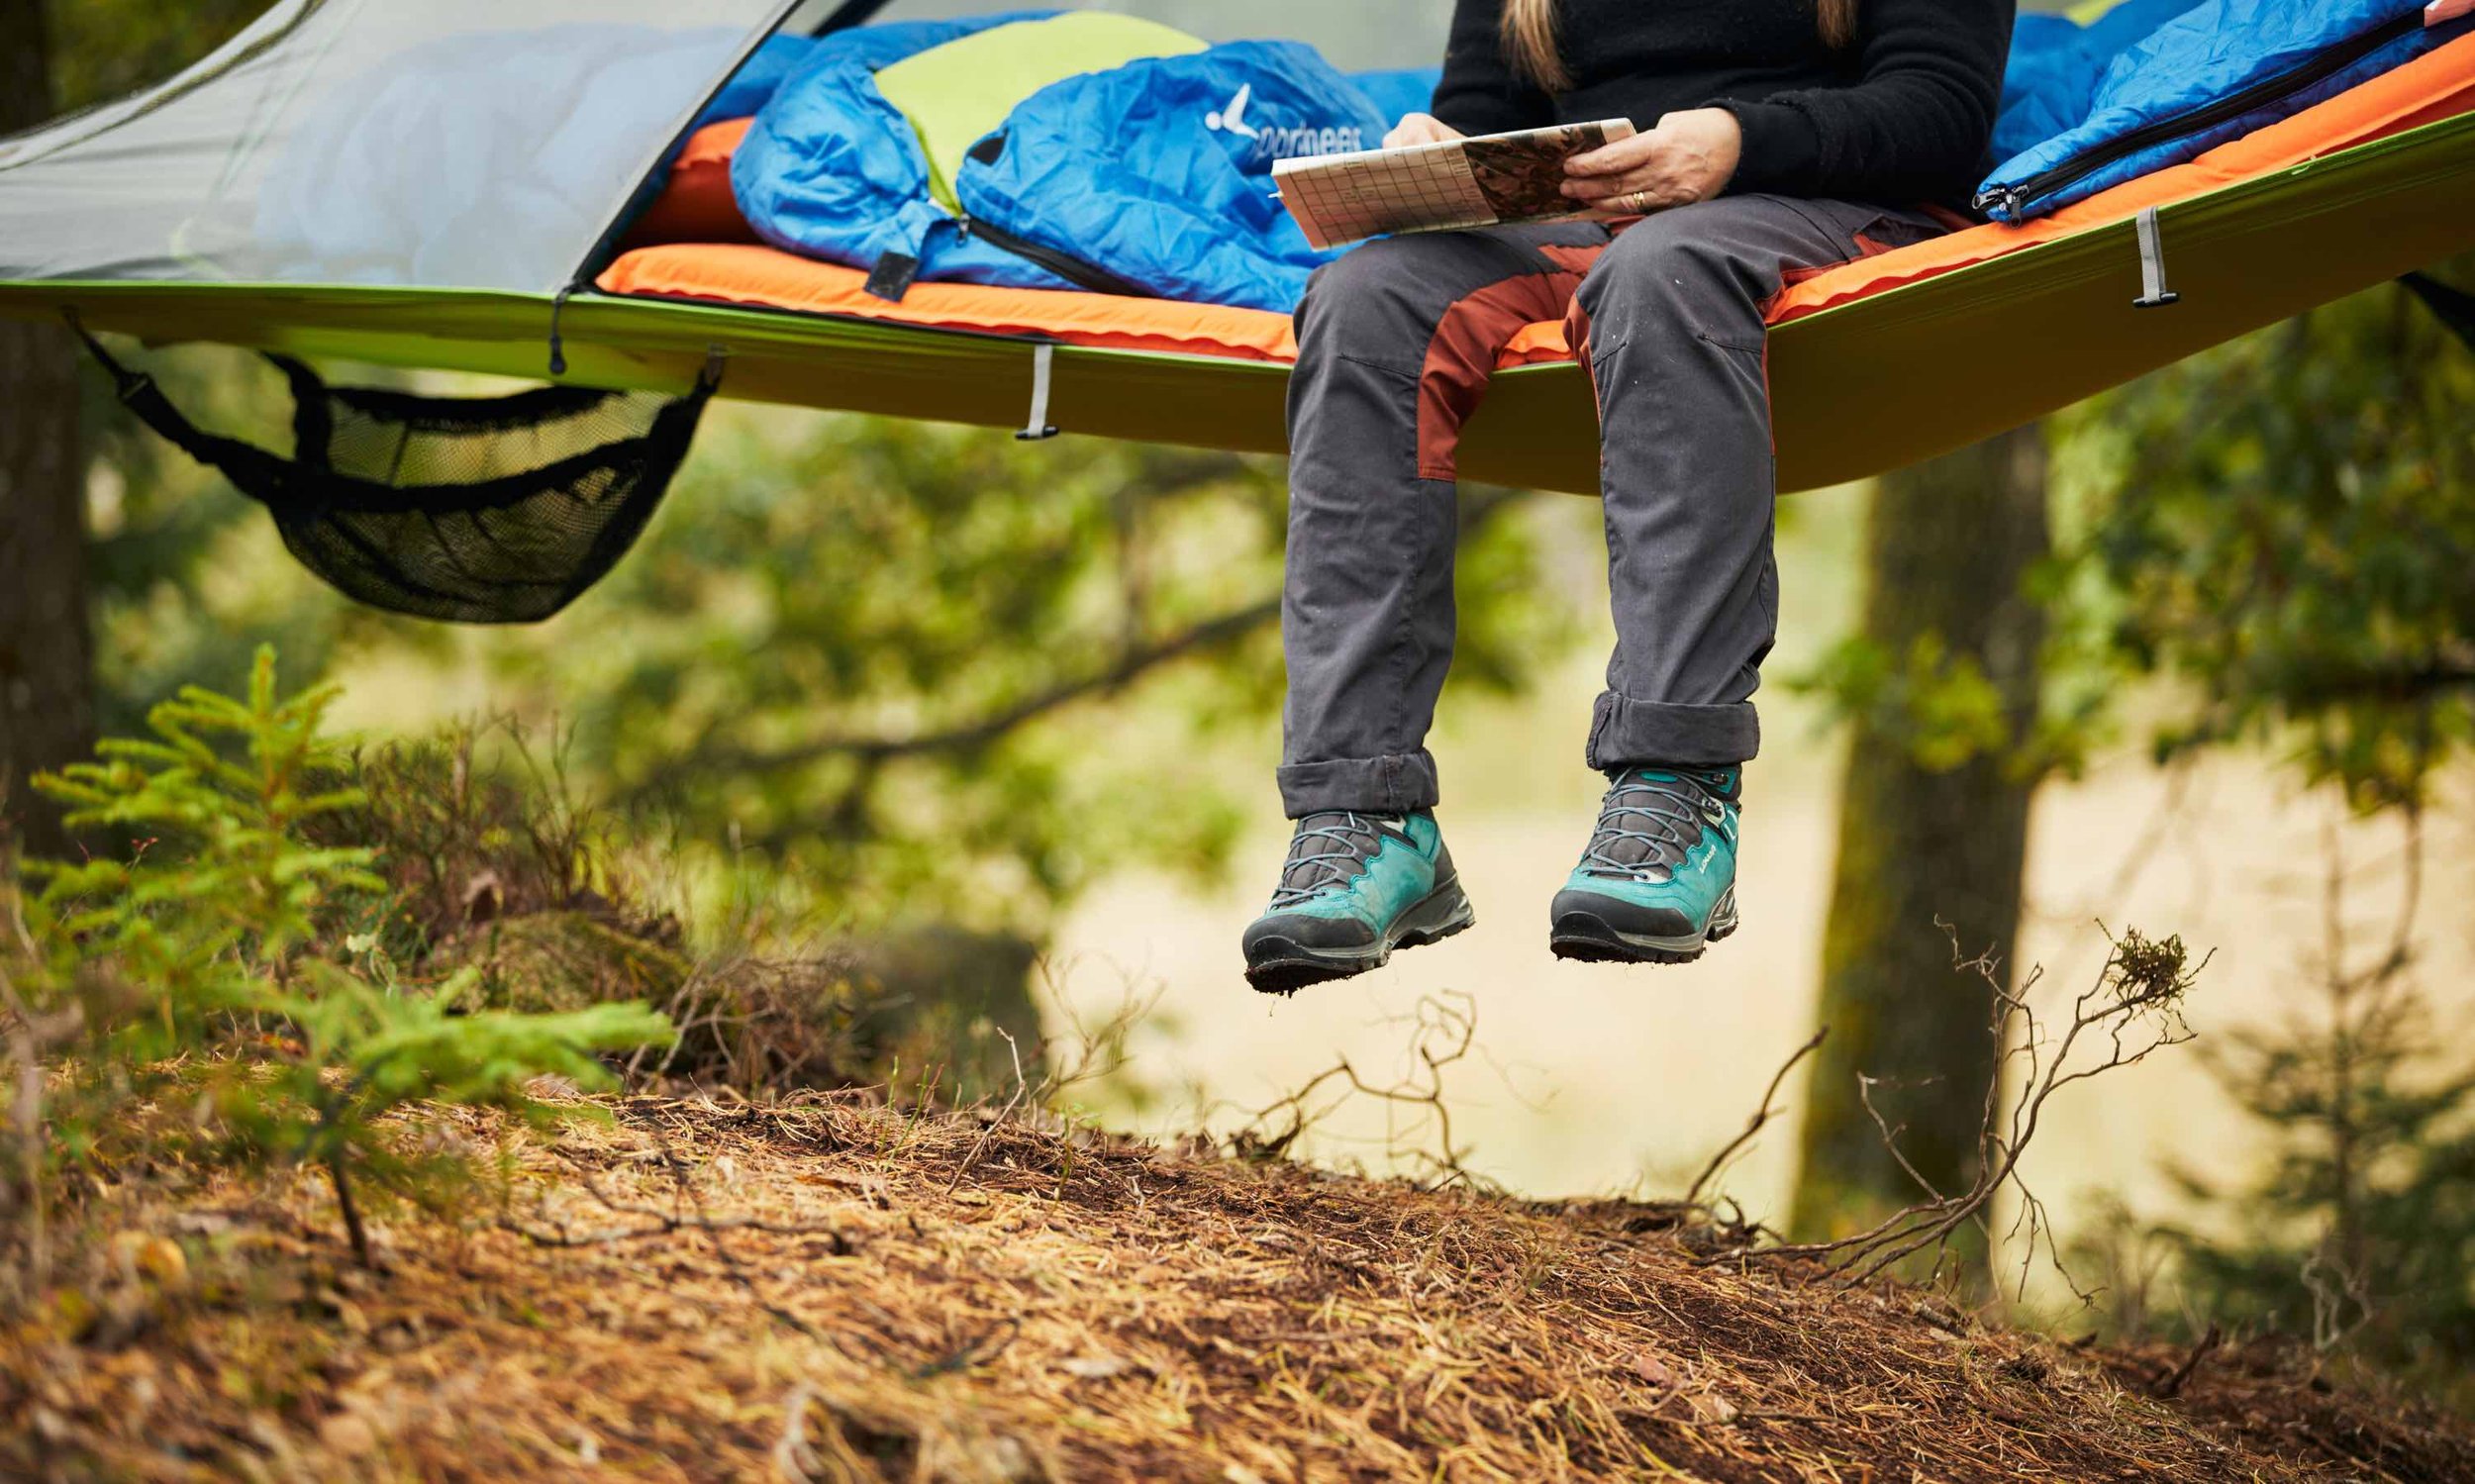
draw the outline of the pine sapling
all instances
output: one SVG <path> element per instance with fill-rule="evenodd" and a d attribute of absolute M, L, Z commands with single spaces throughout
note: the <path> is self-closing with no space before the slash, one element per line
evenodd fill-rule
<path fill-rule="evenodd" d="M 146 1094 L 176 1078 L 197 1083 L 223 1155 L 245 1165 L 310 1164 L 327 1173 L 357 1258 L 372 1263 L 356 1184 L 422 1196 L 455 1173 L 456 1159 L 414 1159 L 387 1114 L 421 1102 L 503 1107 L 536 1121 L 552 1115 L 525 1087 L 546 1074 L 592 1089 L 613 1082 L 596 1055 L 668 1039 L 668 1021 L 639 1002 L 554 1014 L 455 1013 L 462 980 L 425 989 L 363 978 L 322 940 L 346 904 L 383 890 L 371 849 L 315 844 L 306 828 L 323 816 L 363 805 L 346 753 L 323 734 L 334 688 L 279 695 L 272 650 L 259 649 L 245 699 L 189 687 L 148 714 L 149 739 L 105 742 L 96 760 L 36 781 L 68 808 L 71 828 L 122 833 L 126 854 L 27 867 L 43 886 L 26 913 L 37 961 L 23 978 L 36 1012 L 74 1012 L 81 1025 L 53 1114 L 94 1138 Z M 69 1158 L 88 1144 L 65 1139 Z"/>

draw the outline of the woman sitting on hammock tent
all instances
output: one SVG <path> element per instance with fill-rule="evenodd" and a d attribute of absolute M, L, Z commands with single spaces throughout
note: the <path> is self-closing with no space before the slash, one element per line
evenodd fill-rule
<path fill-rule="evenodd" d="M 1297 829 L 1271 905 L 1242 938 L 1248 977 L 1258 989 L 1280 993 L 1379 966 L 1394 948 L 1436 942 L 1474 920 L 1436 827 L 1437 771 L 1423 742 L 1452 650 L 1455 443 L 1508 337 L 1528 322 L 1560 317 L 1599 399 L 1602 488 L 1617 644 L 1589 734 L 1586 759 L 1610 784 L 1587 847 L 1550 906 L 1550 947 L 1559 957 L 1628 962 L 1685 963 L 1733 931 L 1742 765 L 1758 748 L 1754 693 L 1778 612 L 1763 306 L 1788 278 L 1941 234 L 1984 172 L 2015 14 L 2014 0 L 1458 0 L 1433 116 L 1411 115 L 1387 145 L 1623 116 L 1650 128 L 1570 161 L 1564 192 L 1578 204 L 1634 214 L 1616 220 L 1401 237 L 1373 243 L 1317 271 L 1297 319 L 1299 354 L 1289 402 L 1292 488 L 1283 626 L 1289 672 L 1281 797 Z M 2422 20 L 2434 27 L 2475 12 L 2475 0 L 2430 0 Z"/>
<path fill-rule="evenodd" d="M 1436 822 L 1438 774 L 1424 743 L 1453 643 L 1454 446 L 1504 340 L 1525 323 L 1562 317 L 1599 397 L 1604 514 L 1618 643 L 1588 738 L 1587 762 L 1611 780 L 1594 832 L 1550 909 L 1550 946 L 1563 958 L 1683 963 L 1733 931 L 1741 768 L 1759 742 L 1753 695 L 1775 632 L 1777 588 L 1762 305 L 1789 276 L 1942 233 L 1984 172 L 2014 17 L 2014 0 L 1457 0 L 1434 114 L 1405 119 L 1388 146 L 1626 116 L 1642 132 L 1570 161 L 1565 192 L 1578 205 L 1640 214 L 1621 219 L 1406 236 L 1375 242 L 1317 271 L 1298 316 L 1299 357 L 1290 392 L 1291 499 L 1283 625 L 1289 678 L 1280 793 L 1297 829 L 1271 905 L 1242 938 L 1249 980 L 1272 993 L 1361 972 L 1474 921 Z"/>

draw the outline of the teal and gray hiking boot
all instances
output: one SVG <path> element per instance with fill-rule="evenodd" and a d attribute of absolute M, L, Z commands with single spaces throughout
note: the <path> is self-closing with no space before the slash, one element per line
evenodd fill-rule
<path fill-rule="evenodd" d="M 1386 962 L 1394 948 L 1432 943 L 1469 927 L 1474 919 L 1433 816 L 1425 811 L 1386 817 L 1334 810 L 1299 819 L 1279 885 L 1264 915 L 1249 927 L 1242 939 L 1248 981 L 1259 991 L 1284 995 L 1311 984 L 1363 973 Z"/>
<path fill-rule="evenodd" d="M 1551 948 L 1558 957 L 1594 961 L 1684 963 L 1700 957 L 1707 943 L 1729 937 L 1738 925 L 1734 891 L 1741 791 L 1741 770 L 1635 767 L 1614 775 L 1589 846 L 1551 908 Z"/>

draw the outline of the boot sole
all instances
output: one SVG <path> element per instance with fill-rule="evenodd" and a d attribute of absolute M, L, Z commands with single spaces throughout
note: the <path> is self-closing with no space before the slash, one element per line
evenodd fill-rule
<path fill-rule="evenodd" d="M 1676 937 L 1662 937 L 1623 933 L 1592 912 L 1569 912 L 1555 919 L 1550 928 L 1550 948 L 1556 958 L 1588 962 L 1641 963 L 1666 965 L 1690 963 L 1702 957 L 1708 945 L 1734 934 L 1740 922 L 1731 902 L 1724 914 L 1715 916 L 1705 933 Z"/>
<path fill-rule="evenodd" d="M 1456 878 L 1442 883 L 1401 916 L 1385 939 L 1363 948 L 1351 950 L 1317 949 L 1277 937 L 1268 937 L 1248 945 L 1246 975 L 1251 986 L 1259 992 L 1285 997 L 1311 985 L 1356 976 L 1382 966 L 1395 950 L 1434 944 L 1474 925 L 1474 914 Z"/>

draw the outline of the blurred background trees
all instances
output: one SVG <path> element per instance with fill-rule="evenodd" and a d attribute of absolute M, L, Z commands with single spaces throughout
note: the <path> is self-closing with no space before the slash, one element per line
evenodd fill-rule
<path fill-rule="evenodd" d="M 717 841 L 795 876 L 803 891 L 858 925 L 944 922 L 1040 940 L 1057 911 L 1104 873 L 1128 864 L 1169 876 L 1207 876 L 1225 862 L 1254 779 L 1218 776 L 1208 742 L 1223 731 L 1265 727 L 1279 703 L 1277 610 L 1285 490 L 1277 460 L 1067 440 L 1028 446 L 1001 433 L 853 418 L 730 410 L 699 449 L 647 544 L 583 605 L 593 628 L 627 643 L 580 645 L 564 619 L 492 653 L 502 693 L 568 696 L 575 761 L 623 801 L 659 810 L 691 841 Z M 1552 600 L 1510 491 L 1469 493 L 1461 584 L 1465 684 L 1517 687 L 1555 629 Z M 1146 700 L 1144 727 L 1122 726 L 1123 702 Z"/>
<path fill-rule="evenodd" d="M 0 326 L 0 405 L 11 411 L 0 427 L 0 807 L 41 846 L 60 844 L 55 811 L 29 805 L 31 775 L 82 755 L 94 740 L 87 678 L 90 664 L 81 544 L 83 485 L 77 451 L 77 382 L 72 341 L 60 327 L 13 322 Z M 50 26 L 44 0 L 7 0 L 0 4 L 0 136 L 30 127 L 55 113 Z"/>
<path fill-rule="evenodd" d="M 2187 1159 L 2177 1173 L 2196 1215 L 2161 1228 L 2189 1324 L 2271 1325 L 2475 1400 L 2475 1069 L 2461 1026 L 2432 1010 L 2421 971 L 2434 933 L 2464 930 L 2454 903 L 2426 900 L 2426 815 L 2475 729 L 2475 346 L 2403 285 L 2373 290 L 2246 338 L 2101 398 L 2061 419 L 2070 539 L 2053 587 L 2072 616 L 2060 662 L 2162 685 L 2173 698 L 2144 729 L 2161 763 L 2245 743 L 2272 748 L 2300 782 L 2338 788 L 2355 812 L 2394 819 L 2403 844 L 2390 859 L 2348 859 L 2332 837 L 2298 872 L 2315 883 L 2319 942 L 2300 966 L 2311 993 L 2288 1014 L 2234 1035 L 2210 1054 L 2221 1085 L 2266 1136 L 2269 1163 L 2233 1171 Z M 2401 904 L 2388 920 L 2365 925 L 2356 900 L 2382 886 Z M 2460 259 L 2433 270 L 2442 286 L 2475 284 L 2475 261 Z"/>
<path fill-rule="evenodd" d="M 33 773 L 83 757 L 96 738 L 88 560 L 85 548 L 87 473 L 93 451 L 80 435 L 96 422 L 81 416 L 77 350 L 64 327 L 7 321 L 0 328 L 0 823 L 14 823 L 32 843 L 49 850 L 64 845 L 58 814 L 27 785 Z M 10 134 L 161 78 L 220 44 L 263 7 L 252 0 L 213 0 L 181 6 L 150 0 L 0 0 L 0 135 Z M 175 499 L 155 521 L 193 528 L 190 502 Z M 119 487 L 151 504 L 155 484 L 121 479 Z M 143 533 L 149 512 L 134 511 Z"/>
<path fill-rule="evenodd" d="M 1793 1229 L 1808 1238 L 1831 1238 L 1870 1225 L 1926 1195 L 1967 1187 L 1998 1055 L 1983 1003 L 1949 989 L 1953 958 L 1991 949 L 2008 962 L 2018 939 L 2034 769 L 2019 742 L 2034 727 L 2045 615 L 2025 581 L 2048 551 L 2045 431 L 2033 425 L 1880 479 L 1868 514 L 1861 631 L 1832 652 L 1826 669 L 1855 733 L 1842 782 L 1832 901 L 1824 946 L 1819 1018 L 1831 1031 L 1818 1051 L 1804 1118 Z M 1903 1131 L 1894 1151 L 1884 1129 Z"/>
<path fill-rule="evenodd" d="M 2326 788 L 2357 818 L 2394 826 L 2395 853 L 2348 856 L 2334 828 L 2287 865 L 2316 940 L 2290 968 L 2302 991 L 2284 1010 L 2205 1044 L 2207 1064 L 2267 1159 L 2228 1165 L 2195 1150 L 2170 1165 L 2182 1210 L 2164 1221 L 2086 1207 L 2080 1227 L 2118 1324 L 2194 1339 L 2210 1326 L 2299 1335 L 2333 1360 L 2409 1376 L 2466 1406 L 2475 1334 L 2475 1075 L 2462 1017 L 2434 1009 L 2422 969 L 2437 935 L 2464 933 L 2465 917 L 2428 898 L 2427 815 L 2442 808 L 2475 720 L 2475 445 L 2464 411 L 2475 388 L 2469 258 L 2250 335 L 2022 431 L 1880 479 L 1871 498 L 1858 628 L 1798 682 L 1850 730 L 1818 1015 L 1831 1029 L 1808 1089 L 1792 1227 L 1813 1238 L 1841 1235 L 1913 1200 L 1921 1182 L 1946 1191 L 1966 1184 L 1992 1058 L 1979 987 L 1952 960 L 1991 950 L 2016 983 L 2029 805 L 2044 781 L 2074 778 L 2097 752 L 2131 742 L 2158 768 L 2186 771 L 2213 753 L 2269 758 L 2294 795 Z M 2168 796 L 2159 813 L 2118 830 L 2125 879 L 2175 848 L 2204 852 Z"/>
<path fill-rule="evenodd" d="M 2360 808 L 2412 807 L 2426 799 L 2434 772 L 2467 744 L 2475 679 L 2475 452 L 2465 409 L 2475 386 L 2475 350 L 2404 287 L 2383 287 L 2313 312 L 2158 373 L 2066 415 L 2074 535 L 2068 598 L 2083 609 L 2078 660 L 2175 680 L 2186 704 L 2152 732 L 2160 759 L 2223 742 L 2269 740 L 2312 781 L 2335 781 Z M 2463 259 L 2435 270 L 2442 282 L 2468 283 L 2475 265 Z"/>
<path fill-rule="evenodd" d="M 2187 1196 L 2227 1225 L 2159 1228 L 2198 1313 L 2274 1323 L 2440 1375 L 2465 1365 L 2475 1250 L 2475 1063 L 2449 1055 L 2414 975 L 2424 944 L 2422 816 L 2475 721 L 2475 449 L 2464 411 L 2475 390 L 2475 356 L 2460 331 L 2403 286 L 2375 289 L 2195 357 L 2021 433 L 1883 479 L 1873 502 L 1863 627 L 1807 679 L 1853 728 L 1820 1009 L 1839 1045 L 1817 1058 L 1794 1222 L 1818 1237 L 1865 1223 L 1911 1198 L 1919 1174 L 1939 1186 L 1962 1177 L 1990 1057 L 1974 1003 L 1947 992 L 1952 927 L 1962 951 L 2008 953 L 2017 937 L 2028 798 L 2037 779 L 2117 736 L 2138 738 L 2161 766 L 2238 745 L 2271 749 L 2300 786 L 2333 786 L 2357 813 L 2395 817 L 2407 842 L 2400 861 L 2349 864 L 2332 841 L 2301 870 L 2318 881 L 2324 940 L 2306 969 L 2318 1003 L 2222 1044 L 2211 1060 L 2231 1099 L 2267 1128 L 2272 1166 L 2238 1179 L 2197 1163 L 2177 1175 Z M 2348 890 L 2385 867 L 2406 908 L 2386 931 L 2364 935 L 2347 910 Z M 2054 449 L 2051 557 L 2036 557 L 2046 525 L 2046 445 Z M 2434 270 L 2442 300 L 2475 266 L 2462 260 Z M 1883 1131 L 1894 1130 L 1916 1175 L 1888 1155 Z M 2162 838 L 2125 840 L 2132 851 L 2163 849 Z"/>

